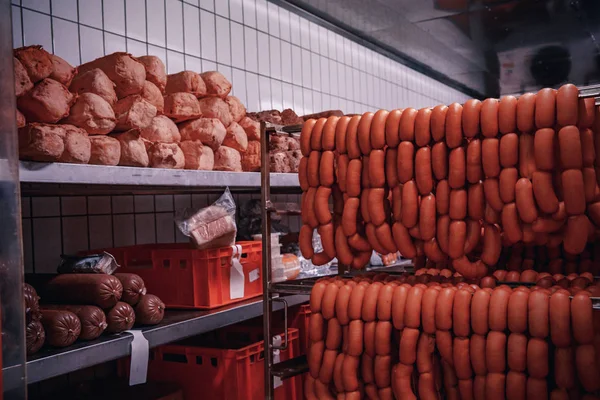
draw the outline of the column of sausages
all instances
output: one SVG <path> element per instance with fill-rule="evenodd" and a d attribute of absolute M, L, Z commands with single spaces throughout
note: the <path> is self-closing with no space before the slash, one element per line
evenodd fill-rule
<path fill-rule="evenodd" d="M 472 332 L 469 351 L 470 351 L 471 363 L 475 376 L 473 382 L 473 396 L 476 398 L 485 398 L 487 369 L 486 362 L 486 340 L 489 329 L 489 325 L 488 321 L 490 296 L 492 291 L 490 288 L 476 290 L 473 295 L 470 305 L 470 320 Z"/>
<path fill-rule="evenodd" d="M 575 343 L 575 356 L 576 370 L 579 382 L 586 392 L 591 393 L 600 390 L 600 382 L 598 378 L 600 375 L 599 357 L 597 353 L 598 349 L 594 344 L 596 334 L 594 330 L 594 320 L 599 318 L 593 314 L 598 312 L 593 310 L 589 292 L 584 291 L 580 291 L 571 299 L 571 314 L 573 330 L 573 336 Z"/>

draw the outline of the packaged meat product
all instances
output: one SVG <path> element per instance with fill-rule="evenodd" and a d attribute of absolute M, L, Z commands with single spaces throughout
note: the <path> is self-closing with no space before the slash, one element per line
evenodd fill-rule
<path fill-rule="evenodd" d="M 185 165 L 185 158 L 181 149 L 177 143 L 154 143 L 148 150 L 149 166 L 155 168 L 183 169 Z"/>
<path fill-rule="evenodd" d="M 233 96 L 228 96 L 225 100 L 229 107 L 229 110 L 232 116 L 234 122 L 238 122 L 245 117 L 246 113 L 246 108 L 237 97 Z"/>
<path fill-rule="evenodd" d="M 153 118 L 149 125 L 142 129 L 141 130 L 141 135 L 142 139 L 148 142 L 147 147 L 156 142 L 171 143 L 178 142 L 181 140 L 181 136 L 177 126 L 171 119 L 163 115 L 160 115 Z"/>
<path fill-rule="evenodd" d="M 145 81 L 142 91 L 140 94 L 142 98 L 151 104 L 156 107 L 158 114 L 162 114 L 164 109 L 164 98 L 160 90 L 156 85 L 149 81 Z"/>
<path fill-rule="evenodd" d="M 66 131 L 63 125 L 55 125 L 31 123 L 18 130 L 19 142 L 19 157 L 23 160 L 28 160 L 48 162 L 56 162 L 60 158 L 64 151 L 65 147 L 64 141 L 66 136 Z"/>
<path fill-rule="evenodd" d="M 25 126 L 26 124 L 26 120 L 24 115 L 17 109 L 16 112 L 16 124 L 17 128 L 21 128 Z"/>
<path fill-rule="evenodd" d="M 260 145 L 260 141 L 250 141 L 246 152 L 241 154 L 241 162 L 243 171 L 252 172 L 259 171 L 261 164 Z"/>
<path fill-rule="evenodd" d="M 291 109 L 284 109 L 281 113 L 281 119 L 282 123 L 284 126 L 293 125 L 302 125 L 304 121 L 301 117 L 300 117 Z"/>
<path fill-rule="evenodd" d="M 30 79 L 27 71 L 21 63 L 17 58 L 13 58 L 14 62 L 15 87 L 15 94 L 17 97 L 21 96 L 33 88 L 33 84 Z"/>
<path fill-rule="evenodd" d="M 208 71 L 200 74 L 206 86 L 206 94 L 210 96 L 216 96 L 225 99 L 231 90 L 232 85 L 231 84 L 224 75 L 217 71 Z"/>
<path fill-rule="evenodd" d="M 116 277 L 106 274 L 61 274 L 54 277 L 45 285 L 42 298 L 47 302 L 69 304 L 85 304 L 96 305 L 104 309 L 112 307 L 121 299 L 123 287 L 120 282 Z"/>
<path fill-rule="evenodd" d="M 13 51 L 14 55 L 21 63 L 27 72 L 30 79 L 34 84 L 49 76 L 53 72 L 54 67 L 49 53 L 42 48 L 42 46 L 37 45 L 35 46 L 30 46 L 18 48 Z"/>
<path fill-rule="evenodd" d="M 164 114 L 175 121 L 177 123 L 192 119 L 200 118 L 201 114 L 200 106 L 197 99 L 193 94 L 180 92 L 181 93 L 175 93 L 169 94 L 164 97 Z"/>
<path fill-rule="evenodd" d="M 289 155 L 284 151 L 278 151 L 280 152 L 270 153 L 270 161 L 271 165 L 270 170 L 271 172 L 282 173 L 286 173 L 290 172 L 290 166 Z"/>
<path fill-rule="evenodd" d="M 18 108 L 25 116 L 27 120 L 31 122 L 54 123 L 69 115 L 69 111 L 71 106 L 75 100 L 75 98 L 64 85 L 52 79 L 46 78 L 40 82 L 31 90 L 17 99 Z"/>
<path fill-rule="evenodd" d="M 124 131 L 137 128 L 141 129 L 147 127 L 151 122 L 153 118 L 157 115 L 157 111 L 156 107 L 144 99 L 139 95 L 133 95 L 120 99 L 113 107 L 117 121 L 115 129 L 117 131 Z"/>
<path fill-rule="evenodd" d="M 52 346 L 59 347 L 65 347 L 69 346 L 75 342 L 79 336 L 81 331 L 81 323 L 77 315 L 72 312 L 65 310 L 56 310 L 44 309 L 41 310 L 42 316 L 41 320 L 46 334 L 46 342 Z"/>
<path fill-rule="evenodd" d="M 141 137 L 141 133 L 139 129 L 133 129 L 114 137 L 119 140 L 121 151 L 119 165 L 125 166 L 146 167 L 149 165 L 149 160 L 144 141 Z"/>
<path fill-rule="evenodd" d="M 214 166 L 214 152 L 210 147 L 204 146 L 200 140 L 187 140 L 180 143 L 180 147 L 183 152 L 185 160 L 185 169 L 198 170 L 213 170 Z"/>
<path fill-rule="evenodd" d="M 116 166 L 119 162 L 121 154 L 121 146 L 119 140 L 116 139 L 110 136 L 90 136 L 89 138 L 91 145 L 91 154 L 89 164 L 100 165 L 107 165 Z"/>
<path fill-rule="evenodd" d="M 216 118 L 220 120 L 226 128 L 229 126 L 233 120 L 232 116 L 229 110 L 227 103 L 219 97 L 207 97 L 199 100 L 200 111 L 203 117 L 210 118 Z"/>
<path fill-rule="evenodd" d="M 113 275 L 118 279 L 119 279 L 123 287 L 123 292 L 121 300 L 133 306 L 133 305 L 137 304 L 140 299 L 140 297 L 146 294 L 146 288 L 143 279 L 139 275 L 130 273 L 117 273 Z"/>
<path fill-rule="evenodd" d="M 175 220 L 178 227 L 181 232 L 192 239 L 198 249 L 212 248 L 230 246 L 234 244 L 237 230 L 235 219 L 236 206 L 232 196 L 228 188 L 227 188 L 222 196 L 210 206 L 199 210 L 185 209 L 181 210 L 177 210 Z"/>
<path fill-rule="evenodd" d="M 112 106 L 118 101 L 115 89 L 115 85 L 102 70 L 98 68 L 94 68 L 84 73 L 80 71 L 78 75 L 74 78 L 69 87 L 70 91 L 77 94 L 88 93 L 93 93 L 101 97 Z"/>
<path fill-rule="evenodd" d="M 260 123 L 246 116 L 239 121 L 240 126 L 244 129 L 248 137 L 248 140 L 252 140 L 259 141 L 261 136 Z"/>
<path fill-rule="evenodd" d="M 78 317 L 81 324 L 81 330 L 79 338 L 83 340 L 92 340 L 98 338 L 104 331 L 107 327 L 106 316 L 103 310 L 96 306 L 88 305 L 44 305 L 42 308 L 42 312 L 46 310 L 63 310 L 72 312 Z"/>
<path fill-rule="evenodd" d="M 186 122 L 179 125 L 179 130 L 182 140 L 200 140 L 204 145 L 209 146 L 213 151 L 219 148 L 223 142 L 227 133 L 226 128 L 218 118 L 199 118 Z"/>
<path fill-rule="evenodd" d="M 25 282 L 23 288 L 24 296 L 26 319 L 28 322 L 34 320 L 38 320 L 42 317 L 39 313 L 39 297 L 35 289 L 30 285 Z"/>
<path fill-rule="evenodd" d="M 116 120 L 114 112 L 110 104 L 101 97 L 93 93 L 83 93 L 77 97 L 75 102 L 71 108 L 69 116 L 60 122 L 73 125 L 85 129 L 89 134 L 104 135 L 109 133 L 116 127 Z"/>
<path fill-rule="evenodd" d="M 70 125 L 65 124 L 63 126 L 65 130 L 64 145 L 64 151 L 57 161 L 68 163 L 73 163 L 88 164 L 91 154 L 91 143 L 87 132 L 80 128 Z"/>
<path fill-rule="evenodd" d="M 26 354 L 29 355 L 35 354 L 42 347 L 45 342 L 45 331 L 41 321 L 37 320 L 32 320 L 27 323 L 26 328 Z"/>
<path fill-rule="evenodd" d="M 214 170 L 223 171 L 242 172 L 241 163 L 241 158 L 240 153 L 236 150 L 232 148 L 225 146 L 220 146 L 215 152 L 215 161 Z"/>
<path fill-rule="evenodd" d="M 53 66 L 53 70 L 49 77 L 55 80 L 68 87 L 77 73 L 77 68 L 72 66 L 66 61 L 60 57 L 55 55 L 50 55 L 52 62 Z"/>
<path fill-rule="evenodd" d="M 127 53 L 121 52 L 116 52 L 79 66 L 79 71 L 83 73 L 96 68 L 101 69 L 108 77 L 112 81 L 116 84 L 115 90 L 119 99 L 130 95 L 139 94 L 142 90 L 146 75 L 145 66 Z"/>
<path fill-rule="evenodd" d="M 130 305 L 124 302 L 119 301 L 118 303 L 107 312 L 106 317 L 108 326 L 107 327 L 106 332 L 111 333 L 119 333 L 130 329 L 133 327 L 136 318 L 134 310 Z"/>
<path fill-rule="evenodd" d="M 222 144 L 235 149 L 242 153 L 246 152 L 248 144 L 248 139 L 246 134 L 243 128 L 236 122 L 232 122 L 229 126 L 226 131 L 226 135 L 224 139 Z"/>
<path fill-rule="evenodd" d="M 144 325 L 155 325 L 161 322 L 164 318 L 165 304 L 157 296 L 149 294 L 148 294 L 142 296 L 135 308 L 136 323 Z"/>
<path fill-rule="evenodd" d="M 61 262 L 56 270 L 60 274 L 84 273 L 101 274 L 112 274 L 119 266 L 114 257 L 110 253 L 104 252 L 101 254 L 95 254 L 83 256 L 61 255 Z"/>
<path fill-rule="evenodd" d="M 201 97 L 206 95 L 207 91 L 205 83 L 198 73 L 191 71 L 183 71 L 175 74 L 169 74 L 167 77 L 167 81 L 165 90 L 166 94 L 171 94 L 179 92 L 183 92 L 190 93 L 197 97 Z"/>
<path fill-rule="evenodd" d="M 143 56 L 136 58 L 145 66 L 146 74 L 146 79 L 151 82 L 155 84 L 162 93 L 164 93 L 167 81 L 167 78 L 165 66 L 161 59 L 158 57 L 149 55 L 147 56 Z"/>

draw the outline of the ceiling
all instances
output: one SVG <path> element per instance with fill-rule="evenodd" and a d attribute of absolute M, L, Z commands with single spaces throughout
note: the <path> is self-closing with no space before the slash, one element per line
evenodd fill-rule
<path fill-rule="evenodd" d="M 567 81 L 580 85 L 600 84 L 600 0 L 284 0 L 288 3 L 343 29 L 399 59 L 414 68 L 475 97 L 497 97 L 503 94 L 520 93 L 546 86 L 556 86 Z"/>

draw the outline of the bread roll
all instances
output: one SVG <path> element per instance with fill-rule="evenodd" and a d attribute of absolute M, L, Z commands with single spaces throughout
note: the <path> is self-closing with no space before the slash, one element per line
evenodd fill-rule
<path fill-rule="evenodd" d="M 91 155 L 91 145 L 88 134 L 85 130 L 72 125 L 67 125 L 63 125 L 65 130 L 64 145 L 64 151 L 58 160 L 61 162 L 86 164 L 88 163 Z"/>
<path fill-rule="evenodd" d="M 201 112 L 199 103 L 196 97 L 190 93 L 179 92 L 166 95 L 164 98 L 164 115 L 165 115 L 171 118 L 176 122 L 182 122 L 188 120 L 197 118 L 201 116 Z"/>
<path fill-rule="evenodd" d="M 110 133 L 116 127 L 116 120 L 114 112 L 110 104 L 101 97 L 93 93 L 84 93 L 79 96 L 71 108 L 69 116 L 61 121 L 62 123 L 74 125 L 84 129 L 90 134 L 103 135 Z"/>
<path fill-rule="evenodd" d="M 17 109 L 16 110 L 16 124 L 17 128 L 21 128 L 25 126 L 26 124 L 26 120 L 24 115 Z"/>
<path fill-rule="evenodd" d="M 124 131 L 137 128 L 140 129 L 147 127 L 151 122 L 157 113 L 156 107 L 145 100 L 139 95 L 132 95 L 119 100 L 113 107 L 117 121 L 115 129 L 117 131 Z"/>
<path fill-rule="evenodd" d="M 138 61 L 129 54 L 122 52 L 116 52 L 79 66 L 79 71 L 83 73 L 96 68 L 101 69 L 116 85 L 115 91 L 119 99 L 130 95 L 139 94 L 142 90 L 146 77 L 145 65 Z"/>
<path fill-rule="evenodd" d="M 185 165 L 185 158 L 183 153 L 177 143 L 154 143 L 148 150 L 149 163 L 150 167 L 157 168 L 179 169 L 183 169 Z"/>
<path fill-rule="evenodd" d="M 53 66 L 53 70 L 49 77 L 59 82 L 68 87 L 77 73 L 77 69 L 71 65 L 66 61 L 60 57 L 55 55 L 50 55 L 52 62 Z"/>
<path fill-rule="evenodd" d="M 222 99 L 218 97 L 207 97 L 199 100 L 199 105 L 202 116 L 208 118 L 216 118 L 220 120 L 226 128 L 229 126 L 233 120 L 232 116 L 229 110 L 229 107 L 226 102 Z"/>
<path fill-rule="evenodd" d="M 148 102 L 156 107 L 158 114 L 162 114 L 164 109 L 164 99 L 162 94 L 160 90 L 156 85 L 149 81 L 145 81 L 141 94 L 142 98 Z"/>
<path fill-rule="evenodd" d="M 243 171 L 252 172 L 259 171 L 261 166 L 260 141 L 249 141 L 248 144 L 247 151 L 241 154 L 241 162 Z"/>
<path fill-rule="evenodd" d="M 217 71 L 208 71 L 201 74 L 201 76 L 206 86 L 206 94 L 210 96 L 216 96 L 225 99 L 231 90 L 232 85 L 231 84 L 224 75 Z"/>
<path fill-rule="evenodd" d="M 25 116 L 27 120 L 31 122 L 54 123 L 69 115 L 69 110 L 75 99 L 72 93 L 70 93 L 66 87 L 60 83 L 50 78 L 45 78 L 40 82 L 31 90 L 17 99 L 18 108 Z"/>
<path fill-rule="evenodd" d="M 225 138 L 222 144 L 235 149 L 242 153 L 246 152 L 248 144 L 248 139 L 246 134 L 242 127 L 236 122 L 232 122 L 227 129 Z"/>
<path fill-rule="evenodd" d="M 271 153 L 270 158 L 270 171 L 277 173 L 290 173 L 290 163 L 289 156 L 286 151 L 278 151 L 280 152 Z"/>
<path fill-rule="evenodd" d="M 112 106 L 118 101 L 115 89 L 115 85 L 101 69 L 95 68 L 83 73 L 80 72 L 73 80 L 69 88 L 71 92 L 79 94 L 84 93 L 94 93 L 101 97 Z"/>
<path fill-rule="evenodd" d="M 144 140 L 149 142 L 148 146 L 156 142 L 172 143 L 181 141 L 181 136 L 177 126 L 171 119 L 163 115 L 160 115 L 153 118 L 149 125 L 142 129 L 141 130 L 141 136 Z"/>
<path fill-rule="evenodd" d="M 200 140 L 188 140 L 180 142 L 180 147 L 183 152 L 185 159 L 185 169 L 198 170 L 213 170 L 214 166 L 214 152 L 210 147 L 204 146 Z"/>
<path fill-rule="evenodd" d="M 33 46 L 22 47 L 14 50 L 14 55 L 21 63 L 27 72 L 30 79 L 34 84 L 49 76 L 53 71 L 54 67 L 49 53 L 42 48 L 42 46 L 37 45 Z"/>
<path fill-rule="evenodd" d="M 221 122 L 221 121 L 215 118 L 199 118 L 186 122 L 179 125 L 179 130 L 182 140 L 199 140 L 204 144 L 215 150 L 222 144 L 226 134 L 226 128 Z"/>
<path fill-rule="evenodd" d="M 180 92 L 190 93 L 197 97 L 201 97 L 206 95 L 206 86 L 200 75 L 198 73 L 191 71 L 183 71 L 175 74 L 169 74 L 167 77 L 167 82 L 165 92 L 169 94 Z"/>
<path fill-rule="evenodd" d="M 137 60 L 141 62 L 145 66 L 146 74 L 146 79 L 151 82 L 155 84 L 162 93 L 164 94 L 167 80 L 165 65 L 159 57 L 149 55 L 147 56 L 138 57 Z"/>
<path fill-rule="evenodd" d="M 116 135 L 115 138 L 119 140 L 121 151 L 119 165 L 123 166 L 146 167 L 149 165 L 149 160 L 144 141 L 141 137 L 139 129 L 132 129 L 132 130 Z"/>
<path fill-rule="evenodd" d="M 241 163 L 241 158 L 240 153 L 236 150 L 232 148 L 225 146 L 221 146 L 216 150 L 215 155 L 215 161 L 214 170 L 224 171 L 242 172 Z"/>
<path fill-rule="evenodd" d="M 297 173 L 299 169 L 300 159 L 302 158 L 302 154 L 300 150 L 290 150 L 286 152 L 288 156 L 289 169 L 291 173 Z"/>
<path fill-rule="evenodd" d="M 21 96 L 33 88 L 33 84 L 30 79 L 27 71 L 18 59 L 15 56 L 13 59 L 15 79 L 15 94 L 17 97 Z"/>
<path fill-rule="evenodd" d="M 237 97 L 233 96 L 228 96 L 225 100 L 229 107 L 230 112 L 232 116 L 234 122 L 238 122 L 245 117 L 246 113 L 246 108 Z"/>
<path fill-rule="evenodd" d="M 246 133 L 249 141 L 259 141 L 261 136 L 260 127 L 260 123 L 254 120 L 247 116 L 238 121 L 240 125 Z"/>
<path fill-rule="evenodd" d="M 55 125 L 32 123 L 18 130 L 19 144 L 19 157 L 23 160 L 28 160 L 48 162 L 54 162 L 58 161 L 64 151 L 65 147 L 64 141 L 66 136 L 66 131 L 63 125 Z"/>
<path fill-rule="evenodd" d="M 91 154 L 89 164 L 100 165 L 108 165 L 115 166 L 119 164 L 121 153 L 121 146 L 119 140 L 109 136 L 90 136 L 91 150 Z"/>

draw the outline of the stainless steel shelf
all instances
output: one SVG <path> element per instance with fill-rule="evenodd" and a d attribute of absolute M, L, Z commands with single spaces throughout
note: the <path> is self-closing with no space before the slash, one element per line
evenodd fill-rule
<path fill-rule="evenodd" d="M 89 342 L 79 342 L 74 345 L 64 349 L 44 349 L 29 359 L 27 363 L 27 384 L 40 381 L 129 355 L 132 335 L 127 333 L 105 336 Z M 263 315 L 262 298 L 258 297 L 210 311 L 167 311 L 164 320 L 159 325 L 141 329 L 149 343 L 150 347 L 154 347 L 210 331 L 256 317 Z M 6 391 L 19 384 L 17 368 L 3 368 L 3 381 Z M 308 301 L 308 295 L 294 295 L 285 297 L 290 306 L 297 305 Z M 274 303 L 274 310 L 282 309 L 282 304 Z"/>
<path fill-rule="evenodd" d="M 185 187 L 189 188 L 200 187 L 207 187 L 260 188 L 260 172 L 236 172 L 181 170 L 89 165 L 58 163 L 49 163 L 29 162 L 21 161 L 20 166 L 20 181 L 26 183 L 60 184 L 79 185 L 108 185 L 168 187 Z M 297 188 L 299 187 L 298 177 L 296 173 L 271 173 L 271 186 Z"/>

